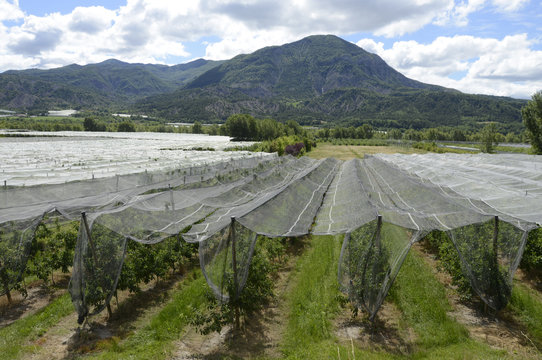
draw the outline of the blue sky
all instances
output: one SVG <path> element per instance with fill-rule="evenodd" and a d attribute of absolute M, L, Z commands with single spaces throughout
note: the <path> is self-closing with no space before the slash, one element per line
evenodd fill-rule
<path fill-rule="evenodd" d="M 249 53 L 265 46 L 285 44 L 313 34 L 334 34 L 382 57 L 388 64 L 409 77 L 421 81 L 458 89 L 464 92 L 528 98 L 536 91 L 542 89 L 542 0 L 385 0 L 373 1 L 345 0 L 182 0 L 94 0 L 74 1 L 0 0 L 0 72 L 11 69 L 50 68 L 76 63 L 83 65 L 113 58 L 128 62 L 175 64 L 187 62 L 197 58 L 228 59 L 240 53 Z"/>

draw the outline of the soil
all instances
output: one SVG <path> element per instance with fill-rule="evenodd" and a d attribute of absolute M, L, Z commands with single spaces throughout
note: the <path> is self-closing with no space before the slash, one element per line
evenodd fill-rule
<path fill-rule="evenodd" d="M 0 298 L 0 329 L 19 319 L 21 319 L 35 313 L 46 306 L 57 297 L 65 293 L 69 279 L 69 274 L 55 275 L 55 288 L 44 286 L 41 281 L 37 281 L 27 286 L 27 295 L 25 298 L 20 292 L 12 292 L 12 303 L 9 304 L 5 295 Z"/>
<path fill-rule="evenodd" d="M 283 358 L 280 349 L 280 343 L 286 328 L 289 310 L 286 296 L 294 285 L 290 279 L 302 249 L 306 244 L 302 239 L 290 249 L 288 260 L 279 270 L 276 276 L 274 292 L 275 296 L 269 305 L 257 315 L 251 318 L 243 327 L 239 333 L 235 333 L 231 327 L 224 327 L 220 333 L 215 332 L 207 335 L 201 335 L 193 328 L 188 328 L 186 333 L 176 344 L 176 350 L 171 359 L 177 360 L 200 359 L 221 359 L 225 357 L 244 358 L 260 357 L 271 358 Z"/>
<path fill-rule="evenodd" d="M 153 281 L 142 288 L 141 292 L 132 295 L 127 291 L 118 291 L 118 302 L 113 298 L 111 305 L 114 315 L 110 318 L 105 310 L 91 318 L 90 322 L 81 327 L 77 323 L 77 316 L 75 312 L 65 317 L 57 324 L 51 328 L 42 336 L 32 344 L 35 348 L 32 354 L 28 354 L 28 359 L 36 360 L 61 359 L 72 359 L 89 352 L 97 351 L 102 346 L 119 341 L 133 331 L 147 318 L 158 312 L 169 297 L 170 292 L 182 279 L 182 275 L 173 275 L 167 280 Z"/>
<path fill-rule="evenodd" d="M 448 299 L 452 307 L 449 316 L 465 326 L 472 338 L 486 343 L 493 348 L 507 351 L 511 355 L 519 356 L 523 358 L 540 358 L 541 354 L 535 346 L 527 336 L 527 331 L 513 319 L 512 315 L 504 310 L 496 314 L 488 311 L 486 306 L 480 300 L 466 301 L 461 301 L 456 289 L 452 284 L 452 279 L 450 275 L 443 271 L 438 271 L 438 261 L 435 256 L 425 251 L 422 244 L 416 243 L 411 249 L 417 253 L 429 264 L 438 280 L 445 286 Z"/>
<path fill-rule="evenodd" d="M 412 353 L 413 345 L 417 339 L 414 330 L 410 328 L 402 329 L 399 325 L 399 321 L 401 314 L 394 304 L 386 301 L 379 310 L 374 322 L 372 323 L 366 318 L 361 318 L 361 314 L 353 318 L 352 311 L 343 311 L 335 320 L 335 334 L 341 343 L 348 345 L 352 343 L 360 348 L 386 352 L 398 355 L 408 355 Z"/>

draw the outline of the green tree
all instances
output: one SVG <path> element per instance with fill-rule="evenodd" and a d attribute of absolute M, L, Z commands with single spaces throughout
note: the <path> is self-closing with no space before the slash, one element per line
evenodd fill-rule
<path fill-rule="evenodd" d="M 117 131 L 120 132 L 134 132 L 136 131 L 134 123 L 133 123 L 130 121 L 124 121 L 119 124 L 118 123 Z"/>
<path fill-rule="evenodd" d="M 400 139 L 402 138 L 402 134 L 400 130 L 398 129 L 393 129 L 388 132 L 388 138 L 391 139 Z"/>
<path fill-rule="evenodd" d="M 88 117 L 84 119 L 84 124 L 83 122 L 84 127 L 84 131 L 96 131 L 96 123 L 94 119 Z"/>
<path fill-rule="evenodd" d="M 532 96 L 532 100 L 528 102 L 526 106 L 522 108 L 522 113 L 523 121 L 527 130 L 527 135 L 533 150 L 537 154 L 542 154 L 542 90 L 540 90 Z"/>
<path fill-rule="evenodd" d="M 84 121 L 83 126 L 85 131 L 106 131 L 106 125 L 93 119 L 93 118 L 88 117 L 84 119 Z"/>
<path fill-rule="evenodd" d="M 192 127 L 192 133 L 197 134 L 202 134 L 203 132 L 202 124 L 198 121 L 195 121 Z"/>
<path fill-rule="evenodd" d="M 494 123 L 492 123 L 487 125 L 482 129 L 481 134 L 482 147 L 482 151 L 487 153 L 491 153 L 494 151 L 494 147 L 498 145 L 497 134 L 496 127 Z"/>

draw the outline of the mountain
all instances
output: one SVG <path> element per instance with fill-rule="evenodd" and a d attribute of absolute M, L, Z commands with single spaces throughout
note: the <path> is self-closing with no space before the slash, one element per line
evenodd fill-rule
<path fill-rule="evenodd" d="M 222 122 L 234 113 L 249 113 L 257 117 L 269 117 L 282 121 L 293 119 L 302 124 L 356 126 L 367 122 L 377 127 L 420 128 L 440 126 L 463 126 L 474 128 L 490 121 L 501 123 L 501 131 L 522 131 L 521 109 L 527 101 L 503 97 L 465 94 L 453 89 L 423 83 L 406 77 L 386 64 L 380 57 L 334 35 L 315 35 L 285 45 L 266 47 L 250 54 L 239 55 L 230 60 L 218 62 L 200 59 L 189 63 L 172 66 L 144 64 L 129 64 L 114 59 L 84 66 L 74 65 L 48 70 L 8 71 L 0 74 L 0 108 L 19 110 L 66 108 L 102 108 L 138 112 L 174 121 L 189 122 Z"/>
<path fill-rule="evenodd" d="M 174 91 L 196 77 L 220 63 L 201 59 L 189 63 L 172 66 L 145 64 L 131 64 L 112 59 L 99 63 L 82 66 L 74 64 L 49 70 L 42 70 L 34 69 L 19 71 L 6 71 L 0 75 L 0 106 L 20 110 L 44 109 L 75 107 L 125 107 L 137 100 L 151 95 Z"/>
<path fill-rule="evenodd" d="M 511 98 L 465 94 L 458 91 L 409 79 L 389 66 L 377 55 L 370 53 L 351 43 L 331 35 L 316 35 L 288 44 L 263 48 L 251 54 L 239 55 L 215 67 L 195 78 L 184 87 L 172 93 L 153 96 L 137 102 L 136 107 L 139 111 L 181 121 L 222 122 L 233 113 L 249 113 L 258 117 L 270 117 L 280 120 L 294 119 L 301 123 L 318 125 L 328 123 L 347 125 L 359 125 L 365 121 L 381 127 L 420 128 L 443 125 L 452 126 L 464 125 L 473 127 L 482 122 L 493 121 L 501 122 L 504 130 L 518 131 L 522 127 L 520 109 L 527 102 Z"/>

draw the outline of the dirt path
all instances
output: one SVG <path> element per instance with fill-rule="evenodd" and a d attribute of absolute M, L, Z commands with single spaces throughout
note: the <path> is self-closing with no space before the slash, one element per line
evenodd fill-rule
<path fill-rule="evenodd" d="M 119 292 L 118 297 L 119 304 L 117 307 L 115 299 L 111 302 L 113 313 L 112 319 L 108 319 L 107 310 L 91 318 L 89 328 L 82 328 L 77 323 L 77 316 L 75 312 L 62 319 L 59 323 L 47 330 L 47 332 L 37 340 L 29 345 L 34 347 L 32 353 L 27 354 L 26 359 L 38 360 L 59 359 L 70 359 L 98 349 L 103 345 L 116 341 L 120 341 L 136 328 L 142 327 L 146 320 L 159 311 L 170 296 L 171 292 L 182 279 L 181 275 L 175 275 L 166 281 L 153 281 L 143 287 L 141 292 L 137 294 L 131 294 L 127 291 Z"/>
<path fill-rule="evenodd" d="M 416 243 L 411 249 L 420 255 L 431 267 L 436 277 L 445 287 L 449 301 L 453 309 L 449 315 L 468 329 L 469 333 L 472 338 L 486 343 L 493 348 L 507 351 L 511 355 L 519 356 L 523 358 L 540 358 L 541 355 L 529 340 L 524 329 L 513 318 L 505 309 L 496 315 L 488 313 L 484 313 L 484 307 L 481 303 L 469 302 L 462 302 L 455 288 L 452 284 L 452 280 L 449 274 L 443 271 L 438 271 L 438 260 L 432 255 L 426 252 L 421 243 Z"/>
<path fill-rule="evenodd" d="M 401 319 L 401 314 L 394 304 L 386 300 L 378 312 L 374 325 L 360 315 L 352 318 L 352 312 L 345 309 L 335 320 L 335 334 L 341 343 L 347 346 L 352 343 L 359 348 L 387 352 L 391 354 L 407 356 L 412 353 L 412 347 L 416 340 L 416 336 L 413 329 L 402 329 L 399 325 L 399 319 Z"/>
<path fill-rule="evenodd" d="M 56 276 L 56 284 L 55 288 L 47 288 L 39 281 L 27 287 L 27 298 L 23 297 L 21 293 L 15 291 L 12 295 L 12 303 L 8 305 L 7 298 L 4 296 L 0 298 L 0 328 L 4 327 L 18 320 L 35 313 L 46 306 L 57 297 L 65 293 L 69 279 L 69 275 L 64 274 Z"/>
<path fill-rule="evenodd" d="M 292 281 L 293 270 L 300 254 L 292 254 L 288 259 L 284 266 L 279 270 L 274 280 L 275 284 L 274 292 L 275 296 L 269 305 L 259 314 L 251 319 L 240 334 L 233 335 L 232 327 L 224 327 L 220 333 L 215 332 L 208 335 L 201 335 L 193 328 L 188 328 L 186 334 L 176 344 L 177 349 L 171 358 L 177 360 L 200 359 L 213 359 L 231 356 L 243 358 L 261 357 L 270 358 L 281 358 L 280 344 L 287 325 L 289 309 L 286 296 L 294 285 Z"/>

